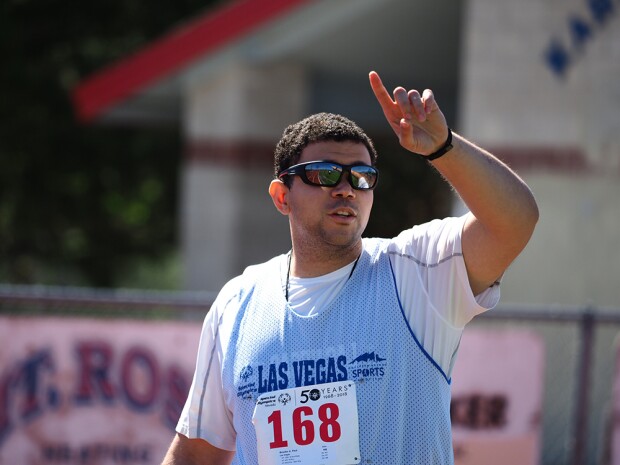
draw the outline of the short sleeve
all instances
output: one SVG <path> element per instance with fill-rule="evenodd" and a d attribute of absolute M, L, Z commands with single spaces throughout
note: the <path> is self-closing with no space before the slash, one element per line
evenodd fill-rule
<path fill-rule="evenodd" d="M 461 336 L 463 327 L 475 316 L 494 307 L 499 301 L 500 294 L 499 285 L 495 285 L 477 296 L 474 296 L 469 283 L 461 246 L 462 231 L 467 215 L 461 217 L 436 220 L 404 231 L 392 240 L 388 248 L 399 295 L 405 316 L 414 333 L 425 349 L 442 368 L 449 374 Z"/>
<path fill-rule="evenodd" d="M 201 438 L 218 448 L 231 451 L 235 450 L 236 434 L 233 424 L 231 411 L 227 408 L 224 398 L 221 373 L 222 355 L 222 349 L 220 341 L 220 326 L 221 316 L 231 298 L 231 292 L 232 282 L 223 288 L 205 318 L 202 329 L 198 352 L 195 372 L 188 396 L 177 425 L 176 431 L 190 438 Z"/>

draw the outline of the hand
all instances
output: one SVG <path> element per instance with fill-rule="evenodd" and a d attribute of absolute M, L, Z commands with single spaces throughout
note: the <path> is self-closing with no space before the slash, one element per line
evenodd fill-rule
<path fill-rule="evenodd" d="M 397 136 L 402 147 L 412 152 L 423 155 L 429 155 L 439 149 L 445 142 L 448 135 L 448 131 L 445 118 L 435 101 L 434 94 L 430 89 L 426 89 L 421 97 L 417 90 L 406 91 L 403 87 L 396 87 L 393 100 L 384 86 L 378 74 L 373 71 L 369 73 L 370 85 L 382 109 L 387 120 Z"/>

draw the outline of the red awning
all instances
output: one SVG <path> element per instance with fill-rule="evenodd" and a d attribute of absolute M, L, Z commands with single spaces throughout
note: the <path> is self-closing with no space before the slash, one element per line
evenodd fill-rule
<path fill-rule="evenodd" d="M 252 32 L 260 26 L 312 0 L 238 0 L 202 16 L 156 41 L 134 54 L 106 68 L 81 82 L 74 90 L 72 96 L 75 110 L 79 119 L 84 122 L 89 122 L 95 119 L 111 106 L 129 97 L 146 86 L 187 66 L 193 61 L 206 55 Z"/>

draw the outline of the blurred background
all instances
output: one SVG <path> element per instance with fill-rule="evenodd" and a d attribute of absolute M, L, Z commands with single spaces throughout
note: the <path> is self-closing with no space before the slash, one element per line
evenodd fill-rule
<path fill-rule="evenodd" d="M 19 404 L 39 397 L 48 409 L 61 403 L 41 377 L 23 375 L 48 363 L 32 364 L 33 344 L 46 340 L 44 328 L 32 341 L 26 336 L 34 324 L 52 316 L 59 328 L 73 324 L 71 319 L 92 318 L 97 322 L 188 324 L 178 338 L 198 325 L 219 287 L 249 265 L 290 250 L 287 220 L 276 212 L 266 191 L 272 178 L 272 150 L 285 126 L 319 110 L 340 113 L 358 122 L 377 143 L 381 178 L 366 236 L 392 236 L 411 225 L 464 211 L 460 201 L 430 166 L 400 149 L 368 85 L 368 71 L 377 70 L 387 87 L 432 88 L 451 128 L 502 158 L 531 185 L 542 215 L 532 241 L 503 278 L 501 307 L 473 323 L 477 330 L 522 335 L 524 355 L 532 334 L 537 341 L 530 376 L 541 383 L 530 388 L 531 414 L 491 425 L 479 421 L 481 385 L 461 394 L 470 412 L 454 432 L 491 450 L 488 441 L 513 435 L 532 452 L 528 463 L 551 464 L 619 463 L 614 386 L 620 306 L 620 19 L 618 0 L 478 0 L 443 2 L 424 0 L 298 0 L 180 1 L 157 4 L 139 1 L 71 3 L 51 0 L 6 0 L 1 5 L 0 28 L 3 64 L 0 73 L 0 312 L 0 398 L 0 458 L 7 452 L 12 430 L 23 428 L 23 448 L 30 449 L 37 416 Z M 9 458 L 14 463 L 118 463 L 120 455 L 104 448 L 88 454 L 74 444 Z M 112 327 L 106 337 L 111 346 L 89 346 L 81 368 L 92 367 L 105 354 L 123 346 L 134 358 L 137 381 L 151 358 L 126 348 Z M 482 460 L 462 445 L 456 461 L 464 465 Z M 520 390 L 516 380 L 495 387 L 509 398 Z M 150 390 L 138 387 L 124 399 L 147 399 Z M 59 360 L 71 360 L 71 354 L 49 342 Z M 92 381 L 92 394 L 105 396 L 104 384 Z M 505 358 L 519 350 L 517 344 L 493 356 Z M 157 360 L 156 339 L 143 341 Z M 194 355 L 190 346 L 186 370 L 191 378 Z M 58 360 L 49 373 L 63 371 Z M 171 393 L 186 389 L 180 380 Z M 129 386 L 121 377 L 110 383 Z"/>

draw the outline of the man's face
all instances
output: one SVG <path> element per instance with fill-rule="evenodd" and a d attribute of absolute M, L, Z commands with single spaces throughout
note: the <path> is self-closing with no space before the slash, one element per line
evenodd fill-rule
<path fill-rule="evenodd" d="M 348 174 L 344 174 L 338 185 L 334 187 L 323 187 L 308 185 L 298 176 L 292 176 L 290 189 L 288 193 L 289 215 L 293 243 L 303 245 L 350 247 L 357 245 L 368 222 L 373 202 L 373 190 L 354 190 L 348 182 Z M 298 163 L 320 160 L 331 161 L 346 165 L 357 163 L 371 165 L 371 157 L 364 144 L 352 142 L 321 141 L 308 145 L 303 151 Z"/>

